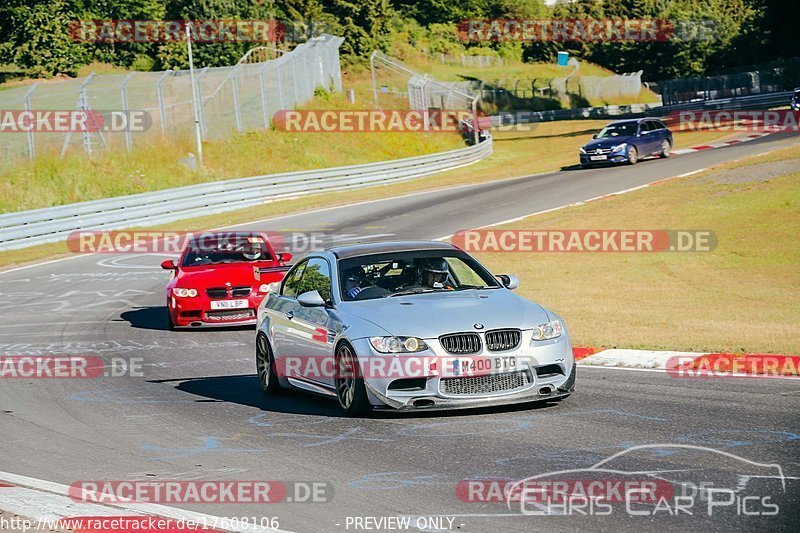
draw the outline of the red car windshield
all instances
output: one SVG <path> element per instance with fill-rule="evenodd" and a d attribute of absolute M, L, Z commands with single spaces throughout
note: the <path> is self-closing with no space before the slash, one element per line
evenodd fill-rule
<path fill-rule="evenodd" d="M 207 239 L 202 242 L 194 242 L 190 243 L 181 263 L 181 267 L 189 267 L 222 264 L 271 261 L 275 260 L 263 239 L 257 236 L 236 239 L 232 241 L 228 239 L 221 241 Z"/>

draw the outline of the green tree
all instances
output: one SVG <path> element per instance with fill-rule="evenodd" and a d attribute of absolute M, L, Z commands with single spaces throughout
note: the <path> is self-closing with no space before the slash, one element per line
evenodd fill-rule
<path fill-rule="evenodd" d="M 389 41 L 389 22 L 394 12 L 389 0 L 325 0 L 326 10 L 336 17 L 341 26 L 342 36 L 345 40 L 341 48 L 343 54 L 364 58 L 368 56 L 374 50 L 387 50 Z"/>
<path fill-rule="evenodd" d="M 78 18 L 71 5 L 65 0 L 5 0 L 4 4 L 0 5 L 0 20 L 4 21 L 0 31 L 0 61 L 14 64 L 33 77 L 48 77 L 60 74 L 75 75 L 77 68 L 84 64 L 90 56 L 89 51 L 85 45 L 74 40 L 69 31 L 70 23 Z"/>
<path fill-rule="evenodd" d="M 166 17 L 171 20 L 272 20 L 278 18 L 280 11 L 271 0 L 204 0 L 200 3 L 196 0 L 167 0 Z M 249 49 L 266 43 L 250 42 L 217 43 L 197 42 L 193 48 L 193 56 L 196 67 L 228 66 L 236 63 Z M 185 43 L 167 43 L 158 46 L 157 57 L 163 69 L 183 69 L 188 68 L 188 58 Z"/>

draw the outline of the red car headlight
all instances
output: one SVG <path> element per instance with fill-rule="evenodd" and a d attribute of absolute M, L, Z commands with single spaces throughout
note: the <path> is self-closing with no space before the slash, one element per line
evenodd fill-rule
<path fill-rule="evenodd" d="M 198 293 L 196 289 L 190 288 L 180 288 L 176 287 L 172 289 L 173 295 L 179 297 L 183 298 L 187 298 L 196 297 Z"/>

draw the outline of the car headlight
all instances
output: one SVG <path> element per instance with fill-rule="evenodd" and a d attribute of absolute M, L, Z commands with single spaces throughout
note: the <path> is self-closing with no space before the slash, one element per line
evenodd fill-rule
<path fill-rule="evenodd" d="M 422 351 L 428 349 L 427 344 L 421 339 L 413 337 L 370 337 L 370 342 L 374 349 L 380 353 L 410 353 Z"/>
<path fill-rule="evenodd" d="M 552 339 L 561 336 L 563 330 L 563 326 L 559 320 L 553 321 L 538 325 L 533 328 L 533 332 L 532 339 L 538 341 Z"/>
<path fill-rule="evenodd" d="M 272 283 L 264 283 L 266 284 L 261 284 L 258 289 L 258 292 L 262 293 L 266 293 L 270 292 Z"/>
<path fill-rule="evenodd" d="M 585 149 L 583 148 L 585 147 L 581 147 L 579 150 L 581 154 L 585 154 L 587 153 Z"/>
<path fill-rule="evenodd" d="M 185 288 L 180 288 L 176 287 L 171 290 L 175 296 L 183 298 L 190 297 L 196 297 L 198 293 L 196 289 L 190 288 L 189 289 Z"/>
<path fill-rule="evenodd" d="M 612 148 L 611 152 L 613 153 L 617 153 L 623 151 L 627 148 L 627 143 L 623 143 L 621 144 L 616 146 Z"/>

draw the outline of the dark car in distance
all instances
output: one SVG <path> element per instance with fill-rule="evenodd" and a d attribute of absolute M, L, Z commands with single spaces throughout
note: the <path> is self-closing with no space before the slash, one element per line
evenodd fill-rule
<path fill-rule="evenodd" d="M 662 121 L 654 118 L 640 118 L 617 121 L 608 124 L 597 134 L 593 135 L 593 140 L 580 148 L 580 163 L 582 167 L 586 168 L 595 164 L 610 163 L 625 163 L 633 165 L 643 158 L 651 156 L 669 157 L 673 144 L 673 134 Z"/>

